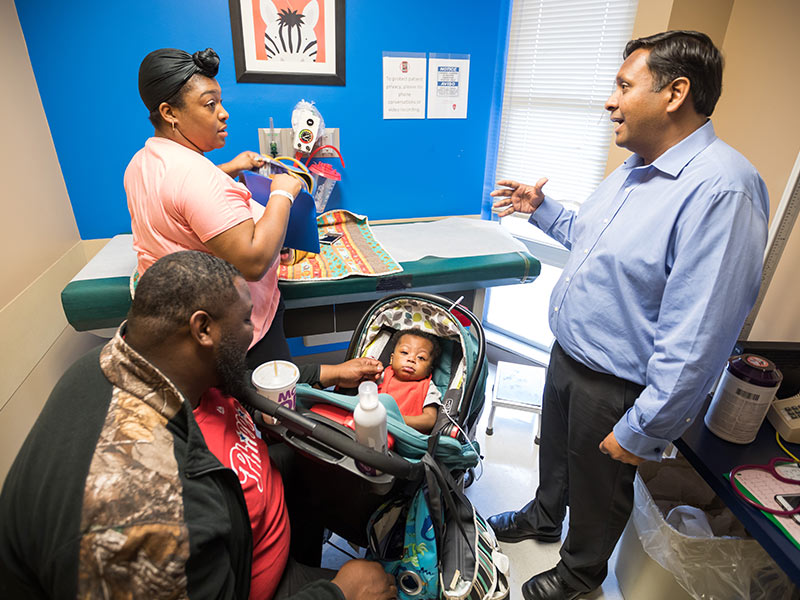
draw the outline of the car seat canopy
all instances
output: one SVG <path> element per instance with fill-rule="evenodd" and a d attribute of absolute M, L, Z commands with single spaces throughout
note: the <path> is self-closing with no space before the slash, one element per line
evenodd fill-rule
<path fill-rule="evenodd" d="M 416 329 L 429 333 L 439 338 L 442 350 L 433 374 L 433 381 L 442 394 L 444 405 L 452 403 L 458 405 L 463 385 L 470 372 L 465 357 L 470 357 L 464 335 L 469 335 L 454 315 L 445 308 L 420 298 L 403 297 L 384 304 L 368 320 L 361 333 L 361 338 L 358 342 L 356 355 L 378 359 L 384 364 L 388 364 L 391 351 L 389 344 L 394 333 L 401 330 Z M 446 405 L 447 412 L 451 412 Z"/>

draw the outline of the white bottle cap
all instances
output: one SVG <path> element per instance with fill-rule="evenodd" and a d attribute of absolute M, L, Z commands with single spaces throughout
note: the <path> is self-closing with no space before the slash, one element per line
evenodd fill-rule
<path fill-rule="evenodd" d="M 366 410 L 372 410 L 376 408 L 378 404 L 378 392 L 377 383 L 370 381 L 365 381 L 360 384 L 358 388 L 359 400 L 359 404 Z"/>

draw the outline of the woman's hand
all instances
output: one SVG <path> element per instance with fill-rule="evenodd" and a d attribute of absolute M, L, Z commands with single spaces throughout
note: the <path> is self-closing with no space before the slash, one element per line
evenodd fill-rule
<path fill-rule="evenodd" d="M 280 256 L 280 250 L 283 245 L 291 207 L 290 199 L 277 195 L 267 205 L 265 211 L 256 224 L 251 218 L 238 224 L 205 242 L 205 246 L 216 256 L 222 258 L 237 267 L 248 281 L 259 281 Z M 296 197 L 302 187 L 300 181 L 288 174 L 278 174 L 272 181 L 272 190 L 284 190 Z"/>
<path fill-rule="evenodd" d="M 336 385 L 346 388 L 350 388 L 358 386 L 361 381 L 376 381 L 379 377 L 383 370 L 383 366 L 379 360 L 365 357 L 358 357 L 337 365 L 321 365 L 320 370 L 320 382 L 323 387 L 328 387 L 332 385 Z"/>
<path fill-rule="evenodd" d="M 542 192 L 542 188 L 547 182 L 548 178 L 542 178 L 536 182 L 533 186 L 523 184 L 510 180 L 504 180 L 498 181 L 496 185 L 500 187 L 491 192 L 490 196 L 501 198 L 493 203 L 493 209 L 505 209 L 498 213 L 501 218 L 517 212 L 528 214 L 532 213 L 540 206 L 543 201 L 545 196 Z"/>
<path fill-rule="evenodd" d="M 258 153 L 250 151 L 246 151 L 241 153 L 229 162 L 218 165 L 220 169 L 234 179 L 238 177 L 242 171 L 255 169 L 265 164 L 266 160 L 263 156 Z"/>
<path fill-rule="evenodd" d="M 270 191 L 279 190 L 283 190 L 289 192 L 296 198 L 302 188 L 301 180 L 289 174 L 277 174 L 273 176 Z"/>

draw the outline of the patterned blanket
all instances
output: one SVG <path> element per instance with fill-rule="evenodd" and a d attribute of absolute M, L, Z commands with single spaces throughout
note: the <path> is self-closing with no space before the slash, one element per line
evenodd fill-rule
<path fill-rule="evenodd" d="M 327 234 L 342 234 L 340 238 L 332 244 L 321 244 L 321 254 L 311 254 L 292 265 L 281 265 L 279 269 L 279 279 L 283 281 L 318 281 L 343 279 L 351 275 L 379 276 L 402 271 L 401 267 L 376 240 L 368 224 L 366 217 L 357 215 L 341 209 L 326 212 L 316 218 L 320 236 Z"/>

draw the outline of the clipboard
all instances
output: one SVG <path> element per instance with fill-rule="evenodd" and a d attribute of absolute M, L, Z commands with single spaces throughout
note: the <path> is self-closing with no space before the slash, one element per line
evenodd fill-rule
<path fill-rule="evenodd" d="M 773 477 L 766 471 L 758 470 L 744 470 L 737 473 L 734 479 L 736 484 L 745 495 L 767 507 L 784 510 L 774 498 L 776 494 L 793 494 L 800 493 L 800 486 L 794 484 L 781 482 Z M 761 511 L 764 515 L 778 527 L 796 547 L 800 550 L 800 525 L 791 517 L 778 516 Z M 777 466 L 778 471 L 783 467 Z"/>
<path fill-rule="evenodd" d="M 315 253 L 320 253 L 319 235 L 316 217 L 316 207 L 312 197 L 307 191 L 301 191 L 292 204 L 284 242 L 284 247 Z M 251 193 L 254 200 L 265 206 L 268 204 L 271 185 L 271 179 L 251 171 L 244 171 L 241 175 L 241 180 Z"/>

